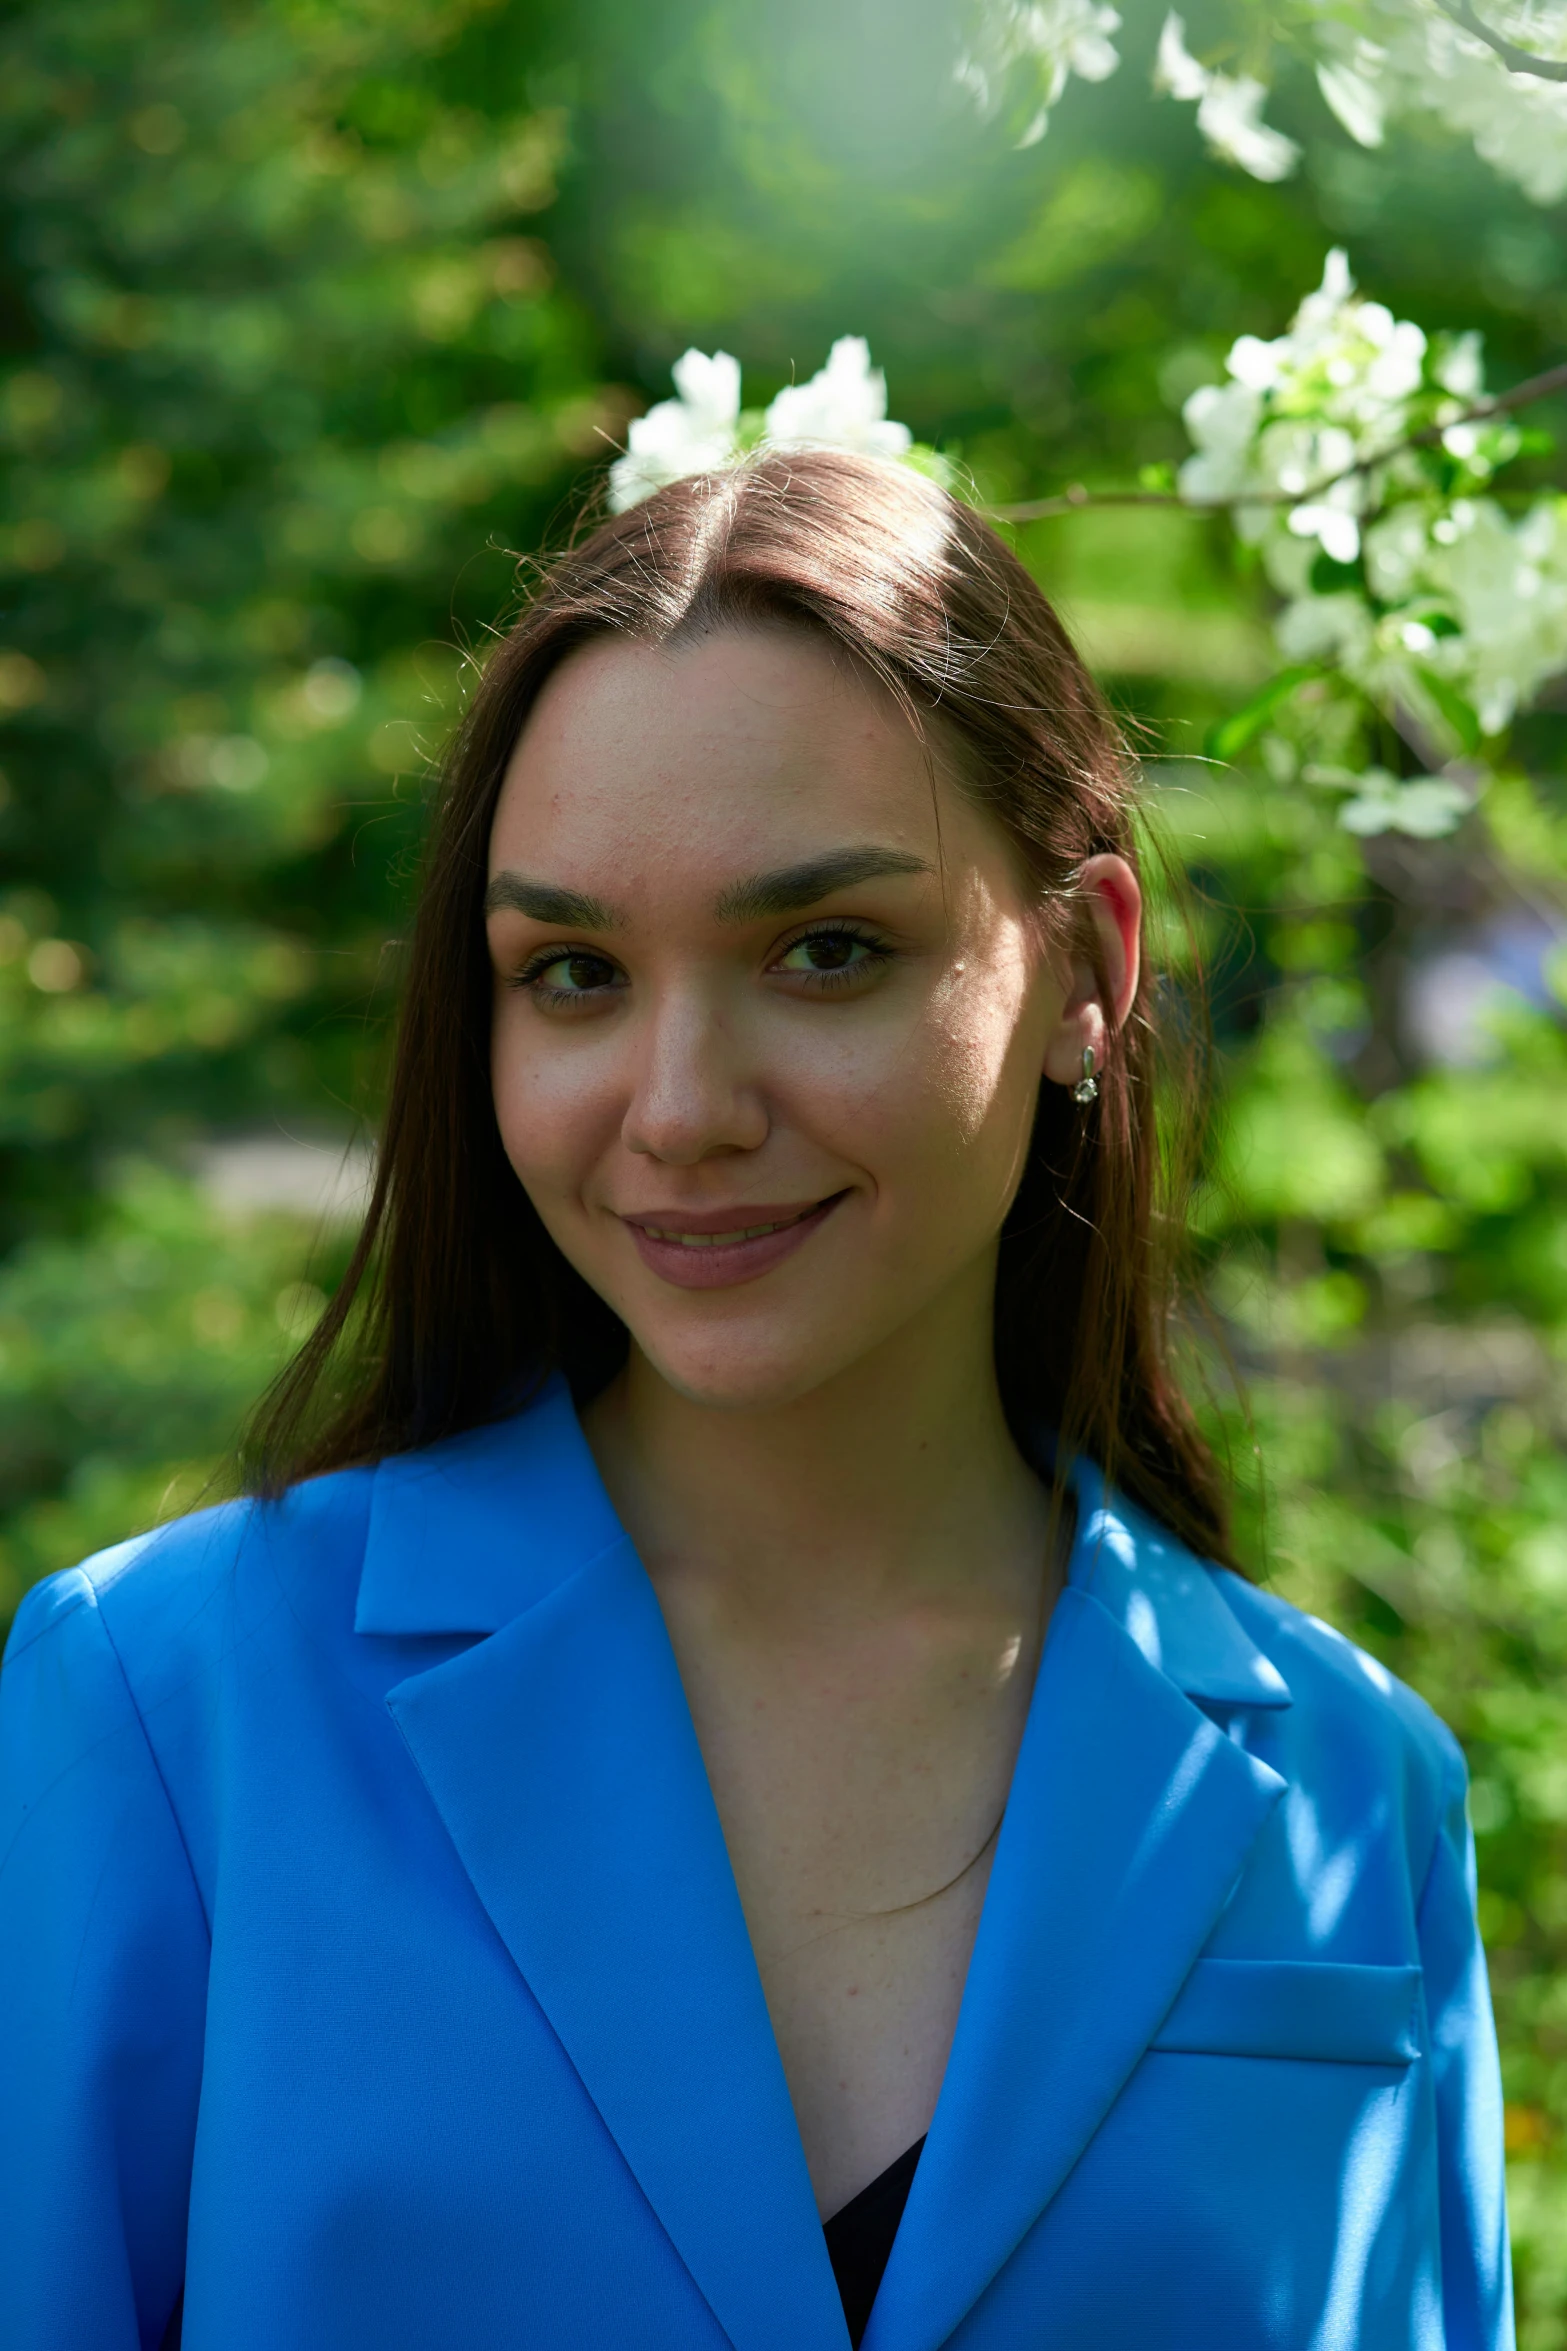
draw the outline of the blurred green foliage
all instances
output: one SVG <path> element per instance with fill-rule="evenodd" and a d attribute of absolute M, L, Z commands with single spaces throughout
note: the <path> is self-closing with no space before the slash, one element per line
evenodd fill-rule
<path fill-rule="evenodd" d="M 515 594 L 515 555 L 561 532 L 571 499 L 689 341 L 737 352 L 753 399 L 817 368 L 835 334 L 865 333 L 915 434 L 959 452 L 992 499 L 1137 478 L 1186 454 L 1178 407 L 1242 332 L 1276 334 L 1339 241 L 1366 290 L 1429 330 L 1482 328 L 1496 385 L 1556 361 L 1567 338 L 1561 228 L 1437 130 L 1406 123 L 1375 156 L 1351 146 L 1303 74 L 1269 104 L 1306 153 L 1298 178 L 1263 187 L 1206 156 L 1186 112 L 1146 95 L 1158 11 L 1129 8 L 1121 74 L 1062 103 L 1041 146 L 1018 153 L 951 89 L 952 12 L 927 0 L 776 1 L 237 0 L 221 13 L 180 0 L 19 0 L 0 37 L 0 1608 L 32 1579 L 200 1494 L 250 1400 L 335 1278 L 345 1226 L 224 1191 L 213 1152 L 257 1133 L 342 1141 L 375 1113 L 383 1029 L 424 805 L 427 768 L 487 627 Z M 1151 762 L 1153 806 L 1197 885 L 1229 1110 L 1200 1217 L 1201 1247 L 1251 1404 L 1213 1406 L 1242 1476 L 1245 1542 L 1258 1570 L 1410 1678 L 1458 1728 L 1473 1763 L 1485 1923 L 1504 2040 L 1524 2351 L 1567 2345 L 1567 1028 L 1552 944 L 1567 923 L 1567 721 L 1548 706 L 1517 730 L 1512 771 L 1451 841 L 1352 840 L 1309 792 L 1275 790 L 1255 741 L 1218 769 L 1200 747 L 1270 676 L 1267 592 L 1217 521 L 1115 510 L 1029 525 L 1018 544 L 1110 682 Z M 1491 1011 L 1437 983 L 1511 969 Z"/>

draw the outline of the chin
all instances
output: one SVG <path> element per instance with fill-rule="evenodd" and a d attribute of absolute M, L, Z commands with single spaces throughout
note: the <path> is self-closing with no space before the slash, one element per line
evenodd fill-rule
<path fill-rule="evenodd" d="M 660 1378 L 686 1401 L 713 1409 L 758 1412 L 792 1406 L 848 1369 L 861 1352 L 840 1335 L 837 1345 L 798 1332 L 750 1333 L 673 1334 L 633 1330 L 634 1343 Z"/>

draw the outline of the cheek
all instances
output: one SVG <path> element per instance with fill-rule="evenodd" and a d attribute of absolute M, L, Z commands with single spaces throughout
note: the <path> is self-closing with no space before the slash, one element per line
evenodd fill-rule
<path fill-rule="evenodd" d="M 576 1188 L 618 1126 L 611 1058 L 586 1040 L 541 1037 L 537 1017 L 508 994 L 497 999 L 492 1025 L 491 1082 L 498 1127 L 505 1152 L 520 1181 L 537 1198 Z"/>
<path fill-rule="evenodd" d="M 974 1213 L 983 1218 L 1016 1186 L 1031 1132 L 1041 1073 L 1043 1023 L 1030 1006 L 1027 971 L 1008 968 L 954 979 L 926 1007 L 922 1019 L 876 1054 L 850 1055 L 833 1073 L 817 1072 L 816 1098 L 823 1132 L 871 1170 L 883 1190 L 898 1193 L 904 1212 L 951 1211 L 953 1188 L 972 1193 Z"/>

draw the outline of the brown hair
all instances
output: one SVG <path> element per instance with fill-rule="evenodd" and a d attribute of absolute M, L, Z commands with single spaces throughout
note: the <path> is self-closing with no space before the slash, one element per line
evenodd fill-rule
<path fill-rule="evenodd" d="M 348 1273 L 312 1336 L 262 1404 L 245 1457 L 255 1486 L 272 1493 L 294 1479 L 429 1443 L 515 1408 L 557 1369 L 584 1398 L 614 1373 L 627 1345 L 623 1326 L 559 1254 L 518 1184 L 499 1143 L 488 1072 L 491 980 L 481 911 L 493 814 L 511 753 L 544 681 L 576 645 L 609 633 L 659 645 L 717 627 L 780 621 L 817 630 L 884 685 L 955 754 L 960 779 L 1005 827 L 1038 887 L 1042 914 L 1091 956 L 1092 938 L 1072 890 L 1085 859 L 1107 850 L 1136 861 L 1134 768 L 1114 723 L 1042 591 L 978 514 L 908 467 L 828 452 L 773 452 L 715 476 L 684 480 L 598 528 L 546 568 L 520 619 L 495 646 L 449 754 L 415 922 L 374 1194 Z M 1196 1550 L 1228 1557 L 1226 1485 L 1170 1370 L 1168 1330 L 1183 1223 L 1179 1159 L 1190 1159 L 1201 1060 L 1188 1051 L 1174 1119 L 1156 1119 L 1156 980 L 1146 975 L 1085 1113 L 1062 1087 L 1043 1083 L 1030 1156 L 1001 1240 L 995 1322 L 997 1368 L 1008 1418 L 1025 1448 L 1053 1430 L 1062 1460 L 1081 1449 Z"/>

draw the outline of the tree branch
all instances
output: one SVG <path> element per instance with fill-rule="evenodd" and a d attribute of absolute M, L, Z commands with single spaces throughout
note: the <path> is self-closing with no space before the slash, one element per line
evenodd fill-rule
<path fill-rule="evenodd" d="M 1511 72 L 1557 81 L 1567 81 L 1567 61 L 1546 58 L 1518 46 L 1495 32 L 1477 17 L 1470 0 L 1435 0 L 1435 5 L 1454 22 L 1497 54 Z"/>
<path fill-rule="evenodd" d="M 996 519 L 1015 522 L 1042 520 L 1091 507 L 1171 507 L 1197 513 L 1231 511 L 1242 506 L 1297 507 L 1316 502 L 1341 483 L 1369 473 L 1408 450 L 1434 445 L 1454 426 L 1485 420 L 1521 408 L 1559 391 L 1567 391 L 1567 364 L 1561 364 L 1524 381 L 1507 391 L 1478 401 L 1441 423 L 1433 423 L 1297 492 L 1254 490 L 1219 499 L 1202 500 L 1185 497 L 1178 491 L 1091 491 L 1079 482 L 1048 498 L 996 506 L 989 510 Z"/>

